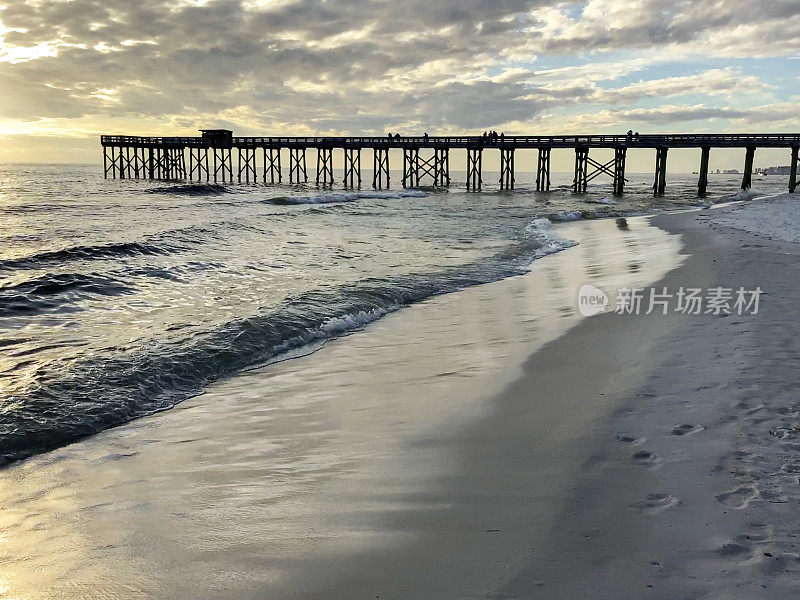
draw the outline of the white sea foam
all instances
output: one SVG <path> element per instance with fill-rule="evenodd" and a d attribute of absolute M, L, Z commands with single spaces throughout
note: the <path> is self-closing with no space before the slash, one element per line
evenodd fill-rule
<path fill-rule="evenodd" d="M 382 190 L 375 191 L 343 192 L 298 196 L 284 196 L 270 199 L 270 202 L 278 204 L 322 204 L 333 203 L 354 202 L 363 199 L 396 199 L 410 197 L 424 197 L 428 195 L 425 191 L 419 190 L 400 190 L 396 191 Z"/>
<path fill-rule="evenodd" d="M 565 239 L 552 232 L 551 227 L 552 223 L 550 219 L 546 218 L 537 218 L 528 225 L 525 230 L 526 234 L 537 240 L 542 245 L 534 252 L 537 258 L 558 252 L 565 249 L 578 245 L 577 241 Z"/>
<path fill-rule="evenodd" d="M 579 211 L 560 211 L 562 212 L 555 213 L 549 216 L 549 219 L 554 222 L 559 222 L 580 220 L 582 217 L 582 213 Z"/>
<path fill-rule="evenodd" d="M 589 203 L 607 205 L 616 205 L 617 201 L 611 198 L 605 197 L 600 198 L 589 198 L 583 201 Z"/>
<path fill-rule="evenodd" d="M 753 188 L 749 188 L 744 190 L 740 189 L 736 193 L 718 198 L 715 202 L 717 203 L 739 201 L 749 200 L 755 197 L 764 195 L 763 193 Z"/>

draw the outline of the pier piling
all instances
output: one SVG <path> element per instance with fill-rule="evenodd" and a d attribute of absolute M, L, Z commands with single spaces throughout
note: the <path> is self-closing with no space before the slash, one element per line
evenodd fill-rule
<path fill-rule="evenodd" d="M 229 182 L 233 183 L 233 177 L 232 158 L 230 149 L 214 147 L 213 150 L 214 182 Z M 165 178 L 162 174 L 162 178 L 171 179 L 168 174 Z"/>
<path fill-rule="evenodd" d="M 263 169 L 262 176 L 264 184 L 268 182 L 272 184 L 282 182 L 281 161 L 280 148 L 268 147 L 263 147 Z"/>
<path fill-rule="evenodd" d="M 794 145 L 791 149 L 790 178 L 789 183 L 789 192 L 794 193 L 796 189 L 797 185 L 798 157 L 800 151 L 800 147 Z"/>
<path fill-rule="evenodd" d="M 617 147 L 615 150 L 614 164 L 613 181 L 613 195 L 620 196 L 624 194 L 625 175 L 626 147 Z"/>
<path fill-rule="evenodd" d="M 439 147 L 434 149 L 434 186 L 439 186 L 446 187 L 450 185 L 449 164 L 449 147 Z"/>
<path fill-rule="evenodd" d="M 323 187 L 333 185 L 334 180 L 333 169 L 333 155 L 331 147 L 317 147 L 317 153 L 316 176 L 316 185 L 319 186 L 321 182 Z"/>
<path fill-rule="evenodd" d="M 345 188 L 360 188 L 362 183 L 361 174 L 361 151 L 360 147 L 348 147 L 344 149 L 344 177 L 343 184 Z"/>
<path fill-rule="evenodd" d="M 244 175 L 244 183 L 250 183 L 252 177 L 253 182 L 257 182 L 256 159 L 256 151 L 255 147 L 239 147 L 238 168 L 238 180 L 241 184 L 243 173 Z"/>
<path fill-rule="evenodd" d="M 289 179 L 290 183 L 304 183 L 308 182 L 306 164 L 306 151 L 305 147 L 291 147 L 289 151 Z"/>
<path fill-rule="evenodd" d="M 373 154 L 373 188 L 378 189 L 382 189 L 384 186 L 384 179 L 385 181 L 385 187 L 389 188 L 390 183 L 389 164 L 389 149 L 387 145 L 386 147 L 375 147 Z"/>
<path fill-rule="evenodd" d="M 514 148 L 501 148 L 500 151 L 501 164 L 500 171 L 500 179 L 499 181 L 501 190 L 514 190 Z"/>
<path fill-rule="evenodd" d="M 573 193 L 584 193 L 587 191 L 588 183 L 588 159 L 589 148 L 584 146 L 577 146 L 575 149 L 575 167 L 573 185 Z"/>
<path fill-rule="evenodd" d="M 710 148 L 709 146 L 703 146 L 701 149 L 701 160 L 698 183 L 698 197 L 706 197 L 707 193 L 708 175 Z"/>
<path fill-rule="evenodd" d="M 536 185 L 536 191 L 550 191 L 550 148 L 538 148 L 538 159 Z"/>
<path fill-rule="evenodd" d="M 466 175 L 467 181 L 466 183 L 468 191 L 481 191 L 482 187 L 482 153 L 483 149 L 481 147 L 473 148 L 467 147 L 467 164 Z"/>
<path fill-rule="evenodd" d="M 404 147 L 404 163 L 402 184 L 403 188 L 412 187 L 416 187 L 418 184 L 418 173 L 419 151 L 418 147 Z"/>
<path fill-rule="evenodd" d="M 752 186 L 752 176 L 754 156 L 756 148 L 755 146 L 747 146 L 746 151 L 745 162 L 743 176 L 741 186 L 741 190 L 749 190 Z"/>
<path fill-rule="evenodd" d="M 660 147 L 656 149 L 655 176 L 654 184 L 653 186 L 654 196 L 660 197 L 664 195 L 666 186 L 666 177 L 667 159 L 668 147 Z"/>

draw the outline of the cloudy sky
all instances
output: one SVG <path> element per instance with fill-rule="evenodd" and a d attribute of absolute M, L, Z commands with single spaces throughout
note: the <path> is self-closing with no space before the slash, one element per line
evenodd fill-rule
<path fill-rule="evenodd" d="M 431 133 L 478 132 L 492 128 L 510 133 L 673 132 L 698 131 L 796 131 L 800 129 L 800 0 L 591 0 L 587 2 L 497 0 L 0 0 L 0 161 L 97 161 L 99 133 L 191 134 L 200 127 L 228 127 L 241 134 Z"/>

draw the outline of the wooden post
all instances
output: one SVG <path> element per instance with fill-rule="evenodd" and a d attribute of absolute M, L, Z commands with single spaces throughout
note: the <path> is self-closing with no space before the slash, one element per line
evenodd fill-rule
<path fill-rule="evenodd" d="M 654 195 L 659 197 L 664 195 L 666 184 L 666 175 L 667 157 L 668 147 L 660 147 L 656 149 L 656 154 L 655 177 L 653 189 L 654 191 Z"/>
<path fill-rule="evenodd" d="M 615 150 L 614 169 L 613 176 L 613 194 L 616 196 L 620 196 L 624 194 L 625 175 L 626 147 L 617 147 Z"/>
<path fill-rule="evenodd" d="M 449 165 L 449 148 L 445 147 L 434 148 L 434 186 L 450 186 Z"/>
<path fill-rule="evenodd" d="M 513 190 L 514 188 L 514 148 L 501 148 L 500 189 Z"/>
<path fill-rule="evenodd" d="M 389 168 L 389 150 L 388 146 L 384 148 L 376 147 L 373 151 L 373 188 L 378 189 L 382 189 L 384 176 L 386 181 L 386 188 L 388 188 L 390 183 Z"/>
<path fill-rule="evenodd" d="M 536 190 L 538 191 L 549 191 L 550 187 L 550 147 L 538 148 L 538 160 L 537 167 Z"/>
<path fill-rule="evenodd" d="M 276 181 L 276 177 L 279 184 L 282 180 L 282 176 L 280 164 L 280 148 L 268 147 L 263 147 L 263 179 L 264 183 L 267 183 L 267 178 L 269 175 L 269 183 L 274 184 Z"/>
<path fill-rule="evenodd" d="M 749 190 L 752 186 L 752 176 L 754 156 L 756 148 L 755 146 L 748 146 L 746 149 L 746 153 L 743 177 L 741 187 L 742 190 Z"/>
<path fill-rule="evenodd" d="M 290 183 L 301 183 L 301 177 L 303 183 L 307 182 L 306 158 L 305 147 L 295 147 L 289 149 L 290 169 Z"/>
<path fill-rule="evenodd" d="M 708 172 L 710 151 L 710 146 L 703 146 L 701 150 L 701 162 L 698 183 L 698 197 L 707 197 Z"/>
<path fill-rule="evenodd" d="M 148 178 L 152 181 L 155 177 L 154 150 L 151 146 L 148 150 L 147 170 Z"/>
<path fill-rule="evenodd" d="M 482 147 L 472 148 L 467 147 L 467 191 L 480 191 L 482 186 Z"/>
<path fill-rule="evenodd" d="M 245 176 L 245 183 L 250 183 L 251 175 L 254 183 L 257 179 L 256 172 L 256 156 L 255 147 L 238 147 L 238 153 L 239 157 L 238 162 L 238 181 L 242 183 L 242 172 Z"/>
<path fill-rule="evenodd" d="M 355 188 L 357 183 L 357 188 L 361 188 L 360 159 L 361 148 L 344 148 L 344 179 L 343 183 L 344 187 Z"/>
<path fill-rule="evenodd" d="M 404 157 L 403 182 L 403 187 L 416 187 L 418 184 L 418 168 L 419 152 L 417 148 L 409 147 L 403 147 Z"/>
<path fill-rule="evenodd" d="M 108 179 L 108 162 L 107 147 L 103 145 L 104 172 L 104 179 Z"/>
<path fill-rule="evenodd" d="M 573 185 L 573 193 L 584 193 L 587 191 L 588 183 L 588 162 L 589 148 L 585 146 L 579 146 L 575 148 L 575 171 Z"/>
<path fill-rule="evenodd" d="M 796 189 L 797 185 L 798 157 L 800 151 L 800 147 L 795 146 L 791 148 L 790 178 L 789 181 L 789 192 L 794 193 Z"/>
<path fill-rule="evenodd" d="M 332 185 L 334 181 L 332 161 L 332 147 L 317 147 L 317 154 L 316 186 L 320 186 L 320 174 L 322 177 L 322 186 Z"/>

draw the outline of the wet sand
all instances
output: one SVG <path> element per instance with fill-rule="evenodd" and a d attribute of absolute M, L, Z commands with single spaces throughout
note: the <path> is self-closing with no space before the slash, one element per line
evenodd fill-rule
<path fill-rule="evenodd" d="M 592 450 L 548 535 L 532 555 L 531 563 L 508 584 L 499 597 L 526 598 L 537 588 L 543 597 L 615 599 L 656 598 L 797 598 L 800 591 L 800 557 L 797 546 L 800 460 L 797 360 L 800 356 L 796 297 L 799 247 L 708 224 L 712 211 L 655 218 L 654 223 L 667 231 L 679 232 L 690 255 L 682 267 L 669 273 L 655 287 L 726 287 L 764 290 L 758 315 L 653 315 L 636 317 L 609 314 L 593 317 L 530 359 L 524 377 L 514 385 L 520 394 L 544 380 L 534 375 L 570 357 L 589 359 L 591 342 L 610 350 L 597 359 L 596 369 L 617 374 L 599 382 L 594 391 L 616 408 L 587 432 Z M 549 385 L 560 398 L 589 393 L 582 382 L 572 382 L 568 388 L 554 380 Z"/>
<path fill-rule="evenodd" d="M 798 497 L 794 434 L 798 411 L 795 376 L 785 367 L 798 357 L 794 294 L 797 253 L 793 247 L 709 227 L 702 212 L 647 220 L 631 219 L 626 230 L 609 221 L 569 224 L 559 231 L 582 244 L 536 262 L 530 274 L 444 296 L 399 311 L 353 335 L 329 343 L 313 354 L 248 373 L 212 386 L 207 393 L 176 408 L 11 467 L 0 473 L 2 555 L 0 559 L 0 595 L 11 598 L 595 598 L 794 597 L 799 563 L 792 546 Z M 659 286 L 761 286 L 766 292 L 759 316 L 600 315 L 584 319 L 577 314 L 576 291 L 586 282 L 607 290 L 652 284 Z"/>

